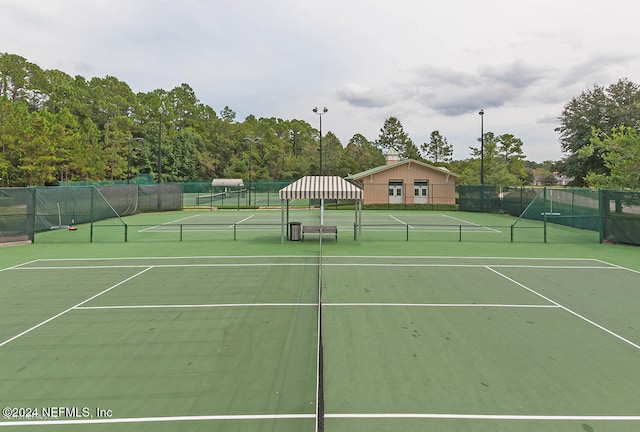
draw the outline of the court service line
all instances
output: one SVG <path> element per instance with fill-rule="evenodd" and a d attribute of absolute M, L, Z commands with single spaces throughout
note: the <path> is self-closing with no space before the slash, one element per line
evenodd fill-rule
<path fill-rule="evenodd" d="M 413 228 L 414 227 L 405 222 L 392 215 L 390 215 L 388 216 L 400 223 L 409 227 L 409 228 Z"/>
<path fill-rule="evenodd" d="M 137 231 L 139 232 L 145 232 L 153 230 L 161 227 L 167 225 L 169 225 L 189 219 L 200 216 L 200 214 L 195 214 L 197 215 L 194 215 L 183 218 L 168 222 L 160 224 L 155 225 L 147 228 L 144 228 L 140 230 Z"/>
<path fill-rule="evenodd" d="M 139 272 L 134 275 L 127 278 L 81 302 L 76 305 L 69 308 L 26 330 L 0 343 L 0 347 L 1 347 L 23 336 L 65 314 L 79 307 L 100 296 L 125 283 L 141 275 L 154 267 L 147 267 L 147 268 Z"/>
<path fill-rule="evenodd" d="M 603 331 L 637 349 L 640 350 L 640 345 L 633 342 L 595 322 L 559 303 L 545 296 L 517 281 L 511 278 L 488 266 L 487 269 L 534 294 L 548 301 L 553 304 L 558 306 L 562 309 Z"/>
<path fill-rule="evenodd" d="M 0 272 L 17 269 L 23 266 L 25 266 L 36 262 L 40 260 L 36 259 L 23 263 L 14 265 L 14 266 L 4 268 L 0 269 Z"/>
<path fill-rule="evenodd" d="M 202 213 L 197 213 L 199 214 L 189 216 L 175 220 L 161 224 L 163 225 L 174 224 L 186 220 L 198 217 L 202 215 Z"/>
<path fill-rule="evenodd" d="M 296 307 L 300 306 L 311 307 L 317 307 L 317 303 L 266 303 L 244 304 L 239 304 L 222 303 L 218 304 L 180 304 L 158 305 L 122 305 L 100 306 L 80 306 L 75 308 L 75 310 L 103 310 L 134 309 L 162 309 L 185 308 L 217 308 L 250 307 Z"/>
<path fill-rule="evenodd" d="M 463 222 L 465 224 L 489 230 L 489 231 L 500 232 L 502 232 L 493 228 L 474 223 L 445 214 L 440 214 L 440 216 L 441 216 L 452 219 L 459 222 Z"/>
<path fill-rule="evenodd" d="M 235 225 L 240 224 L 254 217 L 256 215 L 254 214 L 251 215 L 229 226 L 228 228 L 233 228 L 234 226 Z"/>
<path fill-rule="evenodd" d="M 164 422 L 197 421 L 224 420 L 251 420 L 294 419 L 311 419 L 315 418 L 315 414 L 266 414 L 264 415 L 219 415 L 197 416 L 177 416 L 155 417 L 121 418 L 108 418 L 90 419 L 74 420 L 70 419 L 66 420 L 44 420 L 0 421 L 0 427 L 7 426 L 42 426 L 65 425 L 100 424 L 133 423 Z"/>
<path fill-rule="evenodd" d="M 471 304 L 459 303 L 461 304 L 453 303 L 323 303 L 323 306 L 328 306 L 332 307 L 341 306 L 347 306 L 358 307 L 362 306 L 389 307 L 447 307 L 451 308 L 462 307 L 485 307 L 508 308 L 558 308 L 561 306 L 555 305 L 546 305 L 524 304 Z"/>

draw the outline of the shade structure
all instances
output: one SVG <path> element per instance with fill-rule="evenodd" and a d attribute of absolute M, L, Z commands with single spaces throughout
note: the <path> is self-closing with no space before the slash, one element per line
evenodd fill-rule
<path fill-rule="evenodd" d="M 363 200 L 363 190 L 357 186 L 337 176 L 305 176 L 284 188 L 279 191 L 279 196 L 281 200 L 301 199 L 332 199 Z"/>
<path fill-rule="evenodd" d="M 244 185 L 243 180 L 241 179 L 213 179 L 211 185 L 215 187 L 217 186 L 228 187 L 243 187 Z"/>
<path fill-rule="evenodd" d="M 285 234 L 285 228 L 289 221 L 289 201 L 293 199 L 334 199 L 353 200 L 356 202 L 355 211 L 355 236 L 358 241 L 360 240 L 361 214 L 363 195 L 363 190 L 359 187 L 338 176 L 305 176 L 280 190 L 279 195 L 281 201 L 282 221 L 281 234 L 281 241 L 284 242 Z"/>

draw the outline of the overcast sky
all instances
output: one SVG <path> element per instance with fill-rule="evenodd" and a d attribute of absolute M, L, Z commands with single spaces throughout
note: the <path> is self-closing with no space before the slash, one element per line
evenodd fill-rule
<path fill-rule="evenodd" d="M 161 88 L 168 90 L 187 82 L 201 101 L 219 111 L 228 104 L 242 121 L 248 115 L 304 120 L 318 128 L 318 116 L 311 111 L 314 106 L 329 108 L 323 119 L 323 132 L 333 131 L 345 145 L 356 132 L 375 141 L 386 118 L 395 115 L 418 147 L 437 129 L 453 146 L 456 160 L 469 157 L 469 146 L 477 146 L 480 133 L 479 109 L 485 109 L 484 130 L 499 134 L 510 133 L 521 139 L 529 161 L 557 160 L 563 156 L 554 127 L 565 103 L 596 84 L 606 86 L 624 78 L 640 83 L 639 32 L 635 0 L 535 0 L 392 0 L 178 0 L 0 0 L 0 51 L 20 55 L 44 69 L 55 69 L 87 78 L 111 75 L 129 84 L 134 92 L 146 92 Z"/>

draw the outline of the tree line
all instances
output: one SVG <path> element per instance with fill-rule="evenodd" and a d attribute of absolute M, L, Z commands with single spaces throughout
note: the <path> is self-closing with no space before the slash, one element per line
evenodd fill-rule
<path fill-rule="evenodd" d="M 257 180 L 290 180 L 319 173 L 319 131 L 306 122 L 298 119 L 260 118 L 250 115 L 240 122 L 234 111 L 227 106 L 218 113 L 200 101 L 188 83 L 169 90 L 134 93 L 128 84 L 112 76 L 88 79 L 55 70 L 44 70 L 17 54 L 0 54 L 0 186 L 54 185 L 66 181 L 131 180 L 141 173 L 157 181 L 159 156 L 163 182 L 177 182 L 216 178 L 239 178 Z M 593 94 L 584 94 L 568 103 L 561 117 L 560 141 L 568 156 L 562 162 L 537 164 L 526 161 L 522 141 L 512 134 L 485 133 L 483 144 L 486 184 L 520 185 L 533 183 L 535 175 L 552 183 L 552 171 L 562 169 L 575 176 L 579 183 L 605 182 L 612 172 L 620 142 L 634 140 L 640 116 L 620 113 L 627 121 L 622 123 L 578 122 L 575 116 L 582 116 L 585 105 L 602 103 L 594 94 L 616 97 L 615 91 L 593 90 Z M 403 157 L 421 160 L 437 166 L 443 166 L 461 175 L 460 182 L 469 184 L 480 183 L 480 147 L 472 148 L 472 158 L 454 162 L 452 147 L 438 130 L 431 131 L 428 142 L 415 145 L 396 117 L 388 117 L 374 141 L 356 132 L 345 146 L 331 131 L 322 136 L 323 174 L 346 176 L 384 164 L 384 152 L 394 149 Z M 638 99 L 638 87 L 623 79 L 624 95 Z M 585 133 L 584 127 L 595 125 L 599 127 Z M 617 110 L 618 106 L 609 102 L 608 109 Z M 594 108 L 586 111 L 597 119 Z"/>

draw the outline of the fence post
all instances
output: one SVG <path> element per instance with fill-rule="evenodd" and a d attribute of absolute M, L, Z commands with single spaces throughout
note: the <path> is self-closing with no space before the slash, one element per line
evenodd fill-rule
<path fill-rule="evenodd" d="M 544 243 L 547 243 L 547 187 L 544 187 L 543 191 L 544 201 L 543 207 L 544 211 L 543 218 L 543 233 Z"/>
<path fill-rule="evenodd" d="M 409 241 L 409 224 L 404 225 L 406 226 L 406 241 Z"/>
<path fill-rule="evenodd" d="M 234 223 L 233 228 L 234 237 L 234 241 L 235 241 L 237 237 L 236 230 L 237 225 L 238 224 Z"/>
<path fill-rule="evenodd" d="M 181 222 L 180 227 L 180 242 L 184 241 L 183 240 L 183 225 Z"/>
<path fill-rule="evenodd" d="M 459 242 L 462 242 L 462 225 L 459 225 Z"/>
<path fill-rule="evenodd" d="M 125 243 L 128 242 L 128 226 L 126 223 L 124 226 L 124 241 Z"/>
<path fill-rule="evenodd" d="M 90 201 L 90 243 L 94 242 L 93 241 L 94 220 L 94 198 L 95 190 L 92 186 L 91 190 Z"/>
<path fill-rule="evenodd" d="M 602 190 L 600 187 L 598 190 L 598 209 L 599 225 L 598 223 L 599 229 L 599 243 L 603 244 L 604 238 L 604 223 L 605 217 L 604 212 L 603 195 Z"/>

